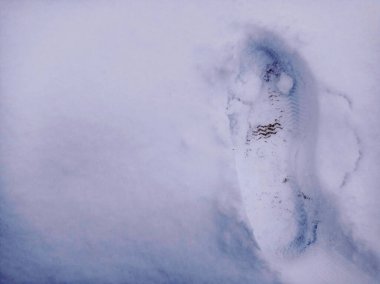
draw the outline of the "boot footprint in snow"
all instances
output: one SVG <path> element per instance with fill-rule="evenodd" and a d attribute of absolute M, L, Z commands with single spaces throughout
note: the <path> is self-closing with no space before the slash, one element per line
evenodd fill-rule
<path fill-rule="evenodd" d="M 298 253 L 316 241 L 318 225 L 318 204 L 317 183 L 314 174 L 314 160 L 317 106 L 312 80 L 306 67 L 297 55 L 288 52 L 277 40 L 265 39 L 249 39 L 239 56 L 239 68 L 230 90 L 227 109 L 237 168 L 244 206 L 258 244 L 263 251 L 277 254 Z"/>

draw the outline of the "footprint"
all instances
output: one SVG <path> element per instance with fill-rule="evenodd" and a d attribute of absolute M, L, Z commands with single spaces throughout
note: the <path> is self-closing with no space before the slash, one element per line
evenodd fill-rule
<path fill-rule="evenodd" d="M 317 240 L 318 222 L 318 189 L 317 180 L 314 175 L 316 124 L 318 109 L 314 84 L 307 67 L 300 57 L 293 53 L 278 39 L 271 35 L 249 38 L 239 54 L 238 70 L 235 81 L 231 85 L 228 101 L 227 114 L 229 119 L 231 136 L 234 146 L 236 164 L 244 206 L 256 239 L 262 251 L 274 254 L 296 254 L 301 252 Z"/>

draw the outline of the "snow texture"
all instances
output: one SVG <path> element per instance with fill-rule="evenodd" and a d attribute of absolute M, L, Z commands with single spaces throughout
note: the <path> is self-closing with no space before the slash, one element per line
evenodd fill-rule
<path fill-rule="evenodd" d="M 380 283 L 380 194 L 378 188 L 380 181 L 379 113 L 380 3 L 374 0 L 326 1 L 276 0 L 142 1 L 101 0 L 57 1 L 44 0 L 26 1 L 1 0 L 0 5 L 0 121 L 1 125 L 0 234 L 0 283 L 112 283 L 116 284 L 175 283 L 369 283 Z"/>

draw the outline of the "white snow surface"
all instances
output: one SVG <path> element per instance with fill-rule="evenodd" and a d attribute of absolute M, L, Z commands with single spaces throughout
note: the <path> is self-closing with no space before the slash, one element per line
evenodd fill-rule
<path fill-rule="evenodd" d="M 0 121 L 1 125 L 0 250 L 0 283 L 330 283 L 380 283 L 380 161 L 380 88 L 378 81 L 380 74 L 380 3 L 374 0 L 268 1 L 251 0 L 163 1 L 82 0 L 76 1 L 21 1 L 1 0 L 0 5 Z M 270 89 L 283 98 L 294 91 L 294 96 L 279 103 L 289 115 L 283 125 L 292 134 L 277 134 L 250 146 L 245 141 L 250 128 L 272 123 L 277 117 L 267 97 Z M 295 210 L 290 214 L 270 210 L 271 198 L 260 202 L 255 196 L 262 192 L 272 194 L 283 189 L 284 208 Z M 278 70 L 268 71 L 268 62 L 281 62 Z M 298 231 L 305 239 L 292 242 Z M 249 147 L 259 154 L 246 156 Z M 280 143 L 280 138 L 291 141 L 290 146 Z"/>

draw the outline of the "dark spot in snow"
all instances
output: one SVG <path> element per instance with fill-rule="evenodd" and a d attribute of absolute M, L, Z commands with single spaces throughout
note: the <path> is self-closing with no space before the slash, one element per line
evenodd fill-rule
<path fill-rule="evenodd" d="M 311 197 L 307 196 L 306 194 L 301 191 L 300 191 L 297 196 L 300 197 L 301 197 L 305 200 L 311 200 Z"/>

